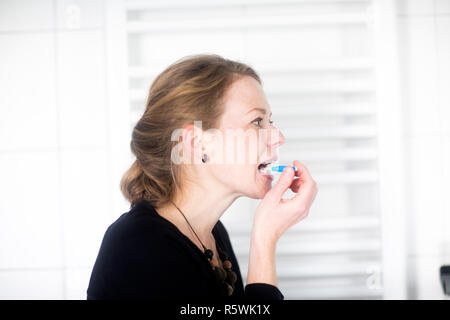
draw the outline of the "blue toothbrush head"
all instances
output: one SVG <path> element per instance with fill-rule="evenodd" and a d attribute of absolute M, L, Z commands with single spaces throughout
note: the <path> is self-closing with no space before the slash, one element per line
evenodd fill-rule
<path fill-rule="evenodd" d="M 264 174 L 272 175 L 274 173 L 282 173 L 285 168 L 289 166 L 286 165 L 269 165 L 260 171 Z M 295 170 L 293 171 L 297 171 L 297 168 L 294 166 L 291 167 Z"/>
<path fill-rule="evenodd" d="M 289 167 L 285 165 L 281 165 L 279 166 L 273 166 L 271 167 L 271 171 L 276 172 L 283 172 L 286 167 Z M 293 171 L 297 171 L 297 168 L 294 166 L 291 167 L 295 170 Z"/>

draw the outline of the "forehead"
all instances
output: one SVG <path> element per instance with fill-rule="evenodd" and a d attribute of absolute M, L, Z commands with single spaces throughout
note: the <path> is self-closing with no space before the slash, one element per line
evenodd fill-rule
<path fill-rule="evenodd" d="M 232 124 L 240 124 L 245 119 L 252 116 L 246 113 L 253 108 L 264 108 L 269 115 L 271 111 L 266 98 L 262 87 L 256 79 L 246 76 L 232 83 L 225 96 L 225 108 L 221 122 L 223 126 L 228 127 L 232 126 Z"/>

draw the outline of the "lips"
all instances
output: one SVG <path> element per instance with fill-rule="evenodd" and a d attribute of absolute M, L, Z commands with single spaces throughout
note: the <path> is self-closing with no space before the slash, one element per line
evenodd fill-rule
<path fill-rule="evenodd" d="M 267 167 L 271 162 L 265 162 L 258 165 L 258 170 L 261 170 Z"/>
<path fill-rule="evenodd" d="M 277 161 L 278 160 L 277 156 L 274 156 L 270 158 L 259 163 L 258 167 L 257 167 L 260 172 L 264 171 L 265 168 L 272 163 Z"/>

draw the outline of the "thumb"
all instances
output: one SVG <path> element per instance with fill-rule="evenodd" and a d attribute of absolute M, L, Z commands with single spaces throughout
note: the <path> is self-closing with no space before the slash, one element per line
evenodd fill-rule
<path fill-rule="evenodd" d="M 292 183 L 294 176 L 295 176 L 294 171 L 292 167 L 288 166 L 283 171 L 280 177 L 277 182 L 271 189 L 268 193 L 269 197 L 274 198 L 272 199 L 280 200 L 285 192 L 289 188 Z"/>

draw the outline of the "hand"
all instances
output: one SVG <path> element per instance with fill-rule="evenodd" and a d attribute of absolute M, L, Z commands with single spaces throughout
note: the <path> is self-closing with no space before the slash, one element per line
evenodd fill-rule
<path fill-rule="evenodd" d="M 257 208 L 255 213 L 252 232 L 254 236 L 260 237 L 275 242 L 291 227 L 308 216 L 309 210 L 313 202 L 318 191 L 316 183 L 305 166 L 297 160 L 293 160 L 293 164 L 297 169 L 296 173 L 292 167 L 286 167 L 275 185 L 266 194 Z M 297 194 L 289 199 L 281 198 L 288 188 Z"/>

